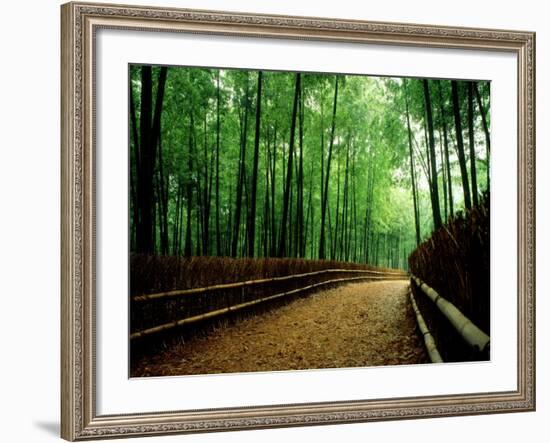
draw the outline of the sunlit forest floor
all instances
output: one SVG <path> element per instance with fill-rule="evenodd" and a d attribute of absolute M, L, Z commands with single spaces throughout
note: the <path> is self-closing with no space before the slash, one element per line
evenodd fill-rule
<path fill-rule="evenodd" d="M 367 283 L 350 284 L 298 299 L 287 305 L 266 313 L 245 319 L 237 324 L 216 330 L 205 337 L 196 337 L 184 344 L 177 345 L 152 357 L 145 357 L 133 366 L 131 376 L 159 376 L 331 368 L 428 363 L 421 336 L 417 332 L 414 314 L 407 295 L 408 280 Z"/>

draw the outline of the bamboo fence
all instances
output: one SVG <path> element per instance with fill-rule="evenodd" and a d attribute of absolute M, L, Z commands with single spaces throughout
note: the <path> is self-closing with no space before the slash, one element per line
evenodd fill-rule
<path fill-rule="evenodd" d="M 168 291 L 150 294 L 138 295 L 133 297 L 133 302 L 139 302 L 174 297 L 200 294 L 231 289 L 236 289 L 277 282 L 281 282 L 291 280 L 302 278 L 335 273 L 342 274 L 350 273 L 359 274 L 381 274 L 381 276 L 373 276 L 372 279 L 388 279 L 389 276 L 399 279 L 408 278 L 408 274 L 403 272 L 376 271 L 372 270 L 359 270 L 337 269 L 327 269 L 323 270 L 299 274 L 277 277 L 252 280 L 222 284 L 196 288 Z"/>
<path fill-rule="evenodd" d="M 401 272 L 387 272 L 359 270 L 330 269 L 313 272 L 287 276 L 217 285 L 201 288 L 165 292 L 140 296 L 136 296 L 132 299 L 137 305 L 146 302 L 154 302 L 158 303 L 165 299 L 176 298 L 182 296 L 190 296 L 211 295 L 214 291 L 241 290 L 241 297 L 246 288 L 261 285 L 285 282 L 302 278 L 308 278 L 334 274 L 346 274 L 353 273 L 366 275 L 325 280 L 274 294 L 232 304 L 228 302 L 231 298 L 227 297 L 220 303 L 227 303 L 224 307 L 181 318 L 138 330 L 130 334 L 130 339 L 133 340 L 149 336 L 162 332 L 172 330 L 178 327 L 197 324 L 209 320 L 219 318 L 230 313 L 243 311 L 267 302 L 302 293 L 324 286 L 361 280 L 402 279 L 407 278 L 408 274 Z M 185 309 L 180 309 L 179 312 L 185 312 Z"/>
<path fill-rule="evenodd" d="M 422 334 L 427 352 L 432 363 L 443 363 L 443 360 L 437 348 L 434 338 L 429 330 L 423 317 L 417 305 L 413 295 L 412 291 L 409 291 L 409 296 L 413 309 L 415 313 L 417 322 L 419 329 Z"/>
<path fill-rule="evenodd" d="M 485 352 L 490 347 L 490 337 L 479 328 L 458 309 L 450 302 L 440 295 L 432 288 L 415 276 L 411 275 L 412 279 L 425 295 L 427 295 L 449 321 L 462 338 L 473 348 L 478 352 Z"/>

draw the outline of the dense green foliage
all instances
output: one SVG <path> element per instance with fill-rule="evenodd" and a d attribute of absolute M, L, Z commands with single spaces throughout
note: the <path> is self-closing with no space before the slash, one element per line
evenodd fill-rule
<path fill-rule="evenodd" d="M 162 255 L 256 257 L 273 256 L 341 260 L 405 268 L 409 253 L 439 225 L 461 209 L 478 204 L 478 195 L 489 187 L 489 82 L 385 78 L 361 76 L 192 68 L 130 66 L 131 251 Z"/>

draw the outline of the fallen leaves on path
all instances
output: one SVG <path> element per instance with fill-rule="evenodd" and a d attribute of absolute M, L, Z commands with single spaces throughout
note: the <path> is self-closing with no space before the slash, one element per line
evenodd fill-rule
<path fill-rule="evenodd" d="M 132 376 L 160 376 L 287 370 L 373 366 L 424 363 L 428 362 L 421 337 L 417 332 L 415 319 L 407 294 L 408 281 L 384 281 L 380 282 L 350 284 L 301 298 L 272 311 L 245 319 L 234 325 L 213 331 L 205 337 L 198 337 L 148 358 L 144 358 L 132 369 Z"/>

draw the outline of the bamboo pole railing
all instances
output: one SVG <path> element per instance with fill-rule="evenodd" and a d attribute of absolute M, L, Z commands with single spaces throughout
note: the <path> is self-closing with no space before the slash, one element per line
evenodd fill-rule
<path fill-rule="evenodd" d="M 221 316 L 232 312 L 236 312 L 255 305 L 279 298 L 296 294 L 325 285 L 353 281 L 369 279 L 378 279 L 384 277 L 364 276 L 353 277 L 334 279 L 316 283 L 300 288 L 276 294 L 262 298 L 219 309 L 202 314 L 170 322 L 133 333 L 129 336 L 131 340 L 145 337 L 186 325 L 198 323 L 203 321 Z"/>
<path fill-rule="evenodd" d="M 414 311 L 416 316 L 417 323 L 421 332 L 423 336 L 426 349 L 428 353 L 430 359 L 432 363 L 443 363 L 443 360 L 437 348 L 434 338 L 429 330 L 419 309 L 417 305 L 412 291 L 409 291 L 409 297 Z"/>
<path fill-rule="evenodd" d="M 425 294 L 432 300 L 466 342 L 473 348 L 481 352 L 485 351 L 490 346 L 490 337 L 480 329 L 460 311 L 457 307 L 437 293 L 434 289 L 429 286 L 417 277 L 411 274 L 412 279 L 422 291 Z"/>
<path fill-rule="evenodd" d="M 301 278 L 325 274 L 338 273 L 357 273 L 382 274 L 387 277 L 375 277 L 382 279 L 388 279 L 387 276 L 407 278 L 408 274 L 404 272 L 388 271 L 362 270 L 336 269 L 324 269 L 326 270 L 315 271 L 307 273 L 253 280 L 214 285 L 205 287 L 168 291 L 151 294 L 139 295 L 132 297 L 133 302 L 141 302 L 151 300 L 174 297 L 200 294 L 210 292 L 248 287 L 268 283 L 284 281 Z"/>

